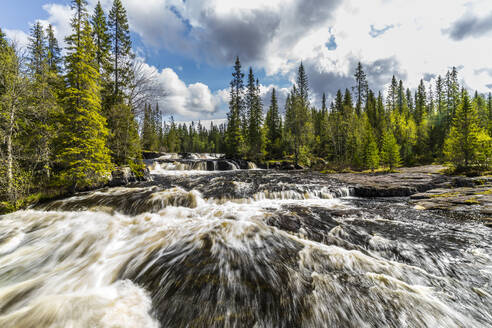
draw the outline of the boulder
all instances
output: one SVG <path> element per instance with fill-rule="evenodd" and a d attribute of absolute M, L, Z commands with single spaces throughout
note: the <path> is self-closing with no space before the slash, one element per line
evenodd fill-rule
<path fill-rule="evenodd" d="M 117 167 L 111 174 L 111 179 L 106 185 L 112 187 L 119 186 L 123 186 L 127 184 L 139 181 L 151 181 L 152 179 L 148 168 L 145 168 L 142 177 L 137 177 L 131 169 L 131 168 L 127 166 Z"/>

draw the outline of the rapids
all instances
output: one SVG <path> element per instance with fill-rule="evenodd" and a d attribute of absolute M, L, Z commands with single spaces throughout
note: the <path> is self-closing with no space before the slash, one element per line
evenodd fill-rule
<path fill-rule="evenodd" d="M 151 163 L 153 181 L 83 193 L 0 217 L 0 327 L 355 327 L 492 327 L 492 238 L 489 227 L 448 214 L 414 210 L 407 198 L 365 199 L 351 197 L 351 188 L 321 174 L 299 171 L 289 173 L 264 170 L 205 170 L 201 167 L 180 167 L 168 162 L 178 160 L 174 155 Z M 216 159 L 210 155 L 201 162 Z"/>

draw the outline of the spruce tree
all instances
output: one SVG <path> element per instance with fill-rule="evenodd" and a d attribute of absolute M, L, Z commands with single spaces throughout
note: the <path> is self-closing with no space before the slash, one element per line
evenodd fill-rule
<path fill-rule="evenodd" d="M 272 91 L 270 106 L 267 112 L 265 122 L 266 127 L 267 131 L 267 153 L 269 158 L 276 158 L 280 155 L 279 151 L 280 149 L 281 127 L 281 118 L 279 112 L 277 99 L 276 95 L 276 91 L 274 88 Z"/>
<path fill-rule="evenodd" d="M 385 131 L 383 135 L 382 143 L 381 154 L 380 153 L 382 163 L 388 166 L 391 171 L 394 168 L 399 166 L 400 162 L 400 148 L 395 138 L 393 133 L 390 131 Z"/>
<path fill-rule="evenodd" d="M 395 76 L 393 75 L 391 83 L 388 90 L 387 100 L 387 104 L 388 110 L 393 111 L 397 108 L 398 88 L 398 83 Z"/>
<path fill-rule="evenodd" d="M 461 104 L 458 107 L 448 136 L 445 142 L 445 153 L 446 157 L 456 169 L 460 170 L 462 169 L 467 170 L 477 164 L 477 160 L 480 156 L 480 152 L 487 151 L 489 147 L 486 146 L 486 149 L 480 149 L 479 136 L 485 132 L 479 128 L 479 119 L 476 107 L 470 100 L 467 92 L 464 91 Z"/>
<path fill-rule="evenodd" d="M 46 28 L 47 42 L 47 63 L 49 68 L 52 73 L 57 74 L 61 71 L 61 64 L 62 60 L 61 55 L 61 51 L 59 47 L 58 40 L 56 39 L 52 25 L 51 24 Z"/>
<path fill-rule="evenodd" d="M 54 61 L 49 48 L 49 41 L 52 36 L 47 40 L 41 25 L 38 21 L 32 28 L 28 46 L 28 72 L 31 78 L 30 80 L 31 84 L 29 95 L 30 108 L 26 113 L 26 121 L 31 123 L 26 124 L 24 134 L 25 153 L 31 160 L 34 166 L 40 168 L 46 181 L 50 179 L 52 168 L 52 163 L 54 152 L 54 142 L 58 129 L 58 125 L 57 118 L 60 113 L 57 101 L 57 84 L 50 83 L 57 79 L 56 72 L 51 70 L 57 69 L 55 62 L 55 67 L 50 67 L 50 60 Z"/>
<path fill-rule="evenodd" d="M 309 151 L 308 149 L 310 141 L 312 125 L 310 120 L 309 109 L 309 93 L 308 80 L 302 63 L 301 63 L 298 70 L 296 83 L 291 92 L 286 110 L 286 119 L 285 123 L 287 130 L 291 136 L 292 146 L 294 153 L 294 157 L 295 163 L 308 164 L 309 159 L 307 155 Z"/>
<path fill-rule="evenodd" d="M 105 77 L 106 74 L 111 71 L 110 55 L 111 45 L 110 41 L 111 41 L 108 29 L 106 17 L 101 5 L 100 1 L 98 1 L 93 14 L 91 18 L 91 23 L 93 31 L 93 39 L 95 44 L 96 50 L 96 62 L 98 71 L 101 76 Z"/>
<path fill-rule="evenodd" d="M 363 161 L 365 168 L 373 170 L 379 167 L 379 162 L 380 160 L 378 146 L 374 134 L 373 129 L 366 117 L 364 120 L 364 130 L 363 153 Z"/>
<path fill-rule="evenodd" d="M 144 108 L 144 113 L 142 131 L 142 144 L 143 150 L 152 150 L 152 136 L 153 130 L 152 132 L 151 111 L 151 106 L 145 103 Z"/>
<path fill-rule="evenodd" d="M 229 112 L 227 116 L 227 127 L 226 140 L 228 147 L 227 152 L 227 156 L 232 157 L 242 157 L 245 152 L 244 127 L 247 122 L 246 117 L 244 114 L 244 101 L 243 97 L 244 89 L 243 79 L 244 75 L 241 71 L 241 65 L 238 57 L 236 57 L 233 74 L 232 73 L 233 78 L 230 84 L 230 91 Z"/>
<path fill-rule="evenodd" d="M 321 111 L 324 113 L 328 112 L 327 111 L 326 99 L 326 95 L 324 92 L 322 95 L 322 104 Z"/>
<path fill-rule="evenodd" d="M 339 88 L 336 94 L 334 108 L 336 112 L 341 113 L 343 112 L 343 97 L 342 93 L 340 89 Z"/>
<path fill-rule="evenodd" d="M 492 93 L 489 92 L 487 99 L 488 120 L 488 132 L 492 137 Z"/>
<path fill-rule="evenodd" d="M 28 51 L 28 66 L 29 70 L 33 77 L 42 75 L 47 65 L 47 51 L 46 40 L 43 28 L 40 22 L 38 20 L 31 29 L 31 34 L 29 38 Z"/>
<path fill-rule="evenodd" d="M 403 82 L 404 81 L 400 80 L 398 85 L 397 96 L 397 101 L 396 106 L 399 112 L 402 113 L 407 114 L 408 109 L 406 96 L 405 94 L 405 90 L 403 86 Z"/>
<path fill-rule="evenodd" d="M 417 124 L 420 124 L 424 118 L 427 112 L 427 107 L 426 103 L 427 103 L 426 89 L 423 80 L 421 80 L 419 86 L 418 85 L 416 96 L 414 117 Z"/>
<path fill-rule="evenodd" d="M 356 107 L 355 107 L 357 115 L 360 115 L 363 107 L 364 107 L 367 99 L 368 88 L 369 88 L 365 72 L 363 70 L 362 64 L 359 62 L 356 69 L 355 75 L 356 86 L 353 87 L 356 93 Z"/>
<path fill-rule="evenodd" d="M 264 141 L 262 126 L 263 117 L 261 99 L 259 93 L 259 81 L 255 79 L 252 68 L 250 66 L 248 77 L 248 82 L 246 96 L 246 104 L 248 112 L 248 133 L 247 135 L 248 139 L 249 157 L 254 160 L 258 160 L 262 153 Z"/>
<path fill-rule="evenodd" d="M 67 88 L 65 102 L 66 106 L 65 113 L 64 130 L 60 139 L 62 150 L 59 156 L 63 170 L 61 177 L 72 189 L 81 189 L 107 181 L 111 172 L 112 167 L 110 155 L 106 143 L 108 132 L 105 119 L 101 114 L 101 105 L 99 81 L 99 76 L 95 61 L 95 46 L 92 39 L 92 31 L 88 19 L 85 0 L 72 0 L 72 7 L 75 13 L 71 21 L 72 33 L 66 40 L 68 46 L 65 64 L 67 72 L 66 77 Z"/>
<path fill-rule="evenodd" d="M 132 108 L 128 98 L 128 89 L 134 77 L 132 67 L 132 63 L 134 56 L 131 50 L 131 42 L 127 14 L 125 9 L 122 4 L 121 0 L 114 0 L 108 18 L 108 24 L 109 36 L 111 44 L 111 88 L 103 88 L 104 111 L 110 131 L 109 140 L 109 145 L 114 162 L 119 165 L 130 165 L 133 171 L 137 174 L 141 174 L 144 167 L 142 159 L 140 140 L 138 133 L 138 125 L 135 118 L 135 108 Z M 102 17 L 100 25 L 101 42 L 104 38 L 104 32 L 102 27 Z"/>
<path fill-rule="evenodd" d="M 121 0 L 114 0 L 109 16 L 109 27 L 112 46 L 112 57 L 113 65 L 112 69 L 113 77 L 113 95 L 115 98 L 114 102 L 118 103 L 123 96 L 124 89 L 128 87 L 132 78 L 131 65 L 131 60 L 133 56 L 131 52 L 131 42 L 128 21 L 126 11 L 121 2 Z"/>
<path fill-rule="evenodd" d="M 407 88 L 406 93 L 407 107 L 408 105 L 409 112 L 413 113 L 414 111 L 414 102 L 412 96 L 412 94 L 409 88 Z"/>

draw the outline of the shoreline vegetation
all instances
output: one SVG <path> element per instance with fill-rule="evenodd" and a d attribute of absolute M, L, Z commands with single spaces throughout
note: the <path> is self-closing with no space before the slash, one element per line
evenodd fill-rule
<path fill-rule="evenodd" d="M 259 82 L 250 66 L 245 77 L 238 56 L 233 66 L 227 124 L 204 126 L 199 122 L 186 125 L 163 121 L 158 105 L 161 94 L 153 88 L 152 76 L 146 76 L 135 57 L 132 47 L 126 11 L 120 0 L 114 0 L 111 11 L 105 14 L 99 2 L 93 13 L 87 13 L 87 0 L 72 0 L 71 34 L 65 40 L 67 45 L 63 55 L 51 26 L 44 28 L 39 21 L 31 29 L 28 48 L 23 51 L 7 40 L 0 29 L 0 213 L 11 212 L 37 202 L 107 185 L 116 169 L 129 169 L 136 180 L 145 178 L 146 170 L 142 155 L 143 151 L 156 152 L 224 153 L 227 157 L 252 161 L 268 167 L 309 168 L 326 173 L 345 172 L 393 172 L 402 166 L 411 167 L 435 163 L 448 165 L 447 174 L 490 175 L 492 162 L 492 94 L 472 93 L 459 83 L 458 70 L 454 67 L 431 83 L 422 79 L 414 91 L 393 75 L 387 90 L 372 90 L 361 62 L 357 65 L 352 88 L 339 91 L 329 99 L 324 93 L 318 108 L 310 91 L 308 76 L 300 62 L 295 82 L 283 105 L 279 103 L 276 89 L 271 90 L 269 105 L 263 104 Z"/>

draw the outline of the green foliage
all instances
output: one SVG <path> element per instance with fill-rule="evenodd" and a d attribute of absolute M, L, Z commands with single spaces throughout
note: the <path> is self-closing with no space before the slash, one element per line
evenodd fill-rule
<path fill-rule="evenodd" d="M 257 161 L 263 157 L 265 142 L 265 136 L 262 128 L 263 120 L 263 115 L 262 104 L 259 92 L 259 82 L 255 80 L 252 68 L 249 69 L 248 82 L 246 96 L 246 105 L 248 113 L 248 131 L 247 135 L 248 147 L 248 158 Z"/>
<path fill-rule="evenodd" d="M 364 131 L 363 150 L 362 148 L 363 156 L 363 165 L 365 168 L 373 170 L 379 167 L 380 158 L 379 155 L 379 151 L 375 136 L 374 135 L 373 129 L 368 120 L 367 116 L 363 118 L 364 122 Z"/>
<path fill-rule="evenodd" d="M 159 109 L 157 104 L 154 111 L 151 105 L 144 105 L 144 116 L 142 126 L 142 147 L 144 150 L 155 151 L 159 151 L 161 147 L 160 147 L 162 128 Z"/>
<path fill-rule="evenodd" d="M 115 0 L 107 19 L 99 2 L 90 18 L 86 10 L 87 0 L 72 0 L 73 17 L 71 21 L 72 33 L 66 40 L 67 46 L 64 59 L 51 25 L 44 30 L 38 21 L 32 28 L 25 62 L 0 29 L 0 212 L 15 210 L 48 195 L 101 185 L 109 178 L 113 165 L 127 165 L 138 175 L 143 175 L 142 146 L 147 151 L 226 153 L 229 157 L 294 162 L 307 166 L 338 168 L 345 171 L 356 169 L 378 169 L 380 164 L 392 169 L 400 165 L 416 165 L 448 160 L 457 171 L 479 172 L 489 170 L 492 164 L 492 94 L 484 95 L 475 92 L 472 100 L 459 84 L 458 71 L 454 66 L 444 77 L 438 76 L 433 86 L 421 80 L 414 93 L 394 76 L 385 95 L 370 89 L 361 63 L 356 67 L 354 92 L 339 90 L 334 94 L 323 95 L 319 109 L 309 103 L 317 98 L 310 98 L 308 78 L 302 62 L 298 69 L 296 80 L 284 104 L 278 104 L 278 91 L 273 89 L 268 110 L 264 119 L 259 83 L 250 69 L 245 89 L 239 58 L 235 61 L 230 88 L 229 111 L 226 124 L 203 127 L 201 123 L 176 124 L 173 119 L 164 124 L 158 106 L 148 104 L 141 108 L 147 99 L 135 104 L 133 91 L 142 83 L 132 67 L 134 63 L 127 16 L 121 0 Z M 279 105 L 286 106 L 281 115 Z"/>
<path fill-rule="evenodd" d="M 54 74 L 58 74 L 61 70 L 60 66 L 62 61 L 61 55 L 61 51 L 59 47 L 58 41 L 55 37 L 53 28 L 51 24 L 46 28 L 47 42 L 47 62 L 50 72 Z"/>
<path fill-rule="evenodd" d="M 111 47 L 111 39 L 109 33 L 105 14 L 102 8 L 100 1 L 98 1 L 93 14 L 91 18 L 91 23 L 93 31 L 93 38 L 95 46 L 95 58 L 98 70 L 101 76 L 105 77 L 106 73 L 111 71 L 110 53 Z"/>
<path fill-rule="evenodd" d="M 65 105 L 64 128 L 59 139 L 62 149 L 59 155 L 60 164 L 63 168 L 60 177 L 62 181 L 76 189 L 89 187 L 103 183 L 109 179 L 112 167 L 110 154 L 106 142 L 109 132 L 106 125 L 106 120 L 101 114 L 101 105 L 99 81 L 99 75 L 95 65 L 95 46 L 92 39 L 92 30 L 88 21 L 83 0 L 74 0 L 73 4 L 75 11 L 75 15 L 71 22 L 73 34 L 67 37 L 68 51 L 65 65 L 67 69 L 66 81 L 68 86 L 65 98 Z"/>
<path fill-rule="evenodd" d="M 281 155 L 281 143 L 280 143 L 282 135 L 282 124 L 278 106 L 276 94 L 276 90 L 272 88 L 272 93 L 271 97 L 270 106 L 267 112 L 265 121 L 266 135 L 266 150 L 269 158 L 279 158 Z"/>
<path fill-rule="evenodd" d="M 396 139 L 391 131 L 386 131 L 383 135 L 382 145 L 381 150 L 381 159 L 382 163 L 390 168 L 390 170 L 400 165 L 400 147 L 397 143 Z"/>
<path fill-rule="evenodd" d="M 468 94 L 464 91 L 461 103 L 457 109 L 449 135 L 445 142 L 445 153 L 446 157 L 455 168 L 459 170 L 465 169 L 469 169 L 475 166 L 483 166 L 487 167 L 490 162 L 487 154 L 490 154 L 490 137 L 479 125 L 479 119 L 477 111 L 476 104 L 470 101 Z"/>
<path fill-rule="evenodd" d="M 356 93 L 356 112 L 359 116 L 362 111 L 363 106 L 366 104 L 369 89 L 366 75 L 364 71 L 360 62 L 359 61 L 354 77 L 355 77 L 356 85 L 353 89 Z"/>
<path fill-rule="evenodd" d="M 307 152 L 307 148 L 311 145 L 313 137 L 313 126 L 311 120 L 309 106 L 309 95 L 308 80 L 302 62 L 298 70 L 296 86 L 295 84 L 286 103 L 285 126 L 287 132 L 290 136 L 289 140 L 290 146 L 289 148 L 293 150 L 295 163 L 299 163 L 299 156 L 302 148 L 302 152 Z"/>
<path fill-rule="evenodd" d="M 131 43 L 130 34 L 126 10 L 123 6 L 121 0 L 114 0 L 111 10 L 110 10 L 108 23 L 112 46 L 112 63 L 113 87 L 112 89 L 114 98 L 113 102 L 119 102 L 121 98 L 123 98 L 124 89 L 128 87 L 132 79 L 131 60 L 133 56 L 131 52 Z"/>
<path fill-rule="evenodd" d="M 231 157 L 243 157 L 245 154 L 245 141 L 244 134 L 245 136 L 246 117 L 244 109 L 245 108 L 243 96 L 244 90 L 243 79 L 244 75 L 241 71 L 241 65 L 238 57 L 237 57 L 234 65 L 233 78 L 230 84 L 230 97 L 228 118 L 226 138 L 227 149 L 226 150 L 226 154 Z"/>

